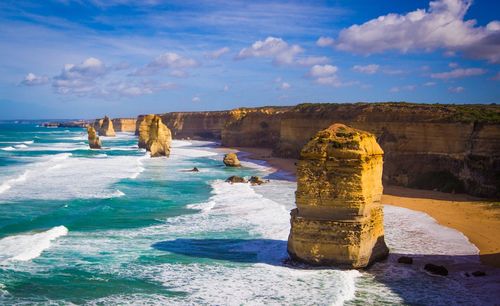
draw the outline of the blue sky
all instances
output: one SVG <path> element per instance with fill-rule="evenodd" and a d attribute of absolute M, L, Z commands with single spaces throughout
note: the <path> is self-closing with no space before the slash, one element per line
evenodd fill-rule
<path fill-rule="evenodd" d="M 306 102 L 403 101 L 439 103 L 500 103 L 500 5 L 494 1 L 476 0 L 397 1 L 391 0 L 365 1 L 211 1 L 109 0 L 9 1 L 0 2 L 0 119 L 39 118 L 93 118 L 106 114 L 115 117 L 172 111 L 219 110 L 245 106 L 290 105 Z"/>

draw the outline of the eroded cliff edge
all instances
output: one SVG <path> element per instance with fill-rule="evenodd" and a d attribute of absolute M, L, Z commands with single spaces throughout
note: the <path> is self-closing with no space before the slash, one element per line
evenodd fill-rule
<path fill-rule="evenodd" d="M 298 158 L 300 150 L 316 132 L 326 128 L 336 121 L 374 134 L 385 153 L 384 174 L 383 179 L 384 183 L 424 189 L 434 189 L 447 192 L 464 192 L 478 196 L 500 198 L 500 109 L 499 105 L 455 105 L 396 103 L 363 103 L 345 104 L 324 104 L 301 104 L 294 107 L 271 107 L 235 109 L 231 111 L 171 113 L 161 114 L 163 121 L 171 130 L 174 138 L 208 139 L 221 141 L 222 145 L 230 147 L 261 147 L 272 148 L 275 156 L 291 158 Z"/>

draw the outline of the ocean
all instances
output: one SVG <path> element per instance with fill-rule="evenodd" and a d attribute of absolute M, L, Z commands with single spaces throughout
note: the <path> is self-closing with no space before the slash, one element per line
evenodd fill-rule
<path fill-rule="evenodd" d="M 286 176 L 261 162 L 245 160 L 242 168 L 227 168 L 222 163 L 223 151 L 213 142 L 173 140 L 171 158 L 150 158 L 145 151 L 137 147 L 137 137 L 130 133 L 117 133 L 117 137 L 101 137 L 103 150 L 88 149 L 86 130 L 77 128 L 43 128 L 32 122 L 2 122 L 0 126 L 0 304 L 61 305 L 359 305 L 375 304 L 442 305 L 479 305 L 485 303 L 482 288 L 463 281 L 467 276 L 453 272 L 447 277 L 429 275 L 422 270 L 423 261 L 435 259 L 465 262 L 478 262 L 478 249 L 459 232 L 442 226 L 426 214 L 392 206 L 385 205 L 385 239 L 393 254 L 387 261 L 376 264 L 367 270 L 344 270 L 287 265 L 286 243 L 289 230 L 289 212 L 294 206 L 295 183 Z M 247 176 L 256 175 L 271 178 L 269 183 L 259 186 L 225 183 L 225 179 L 232 175 Z M 417 263 L 409 267 L 396 263 L 399 254 L 413 254 Z M 196 166 L 201 172 L 185 172 Z"/>

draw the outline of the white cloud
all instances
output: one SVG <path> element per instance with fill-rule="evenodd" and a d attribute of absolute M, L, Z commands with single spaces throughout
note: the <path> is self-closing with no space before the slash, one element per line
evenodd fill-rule
<path fill-rule="evenodd" d="M 460 93 L 464 91 L 465 89 L 463 87 L 459 86 L 457 87 L 449 87 L 448 90 L 453 93 Z"/>
<path fill-rule="evenodd" d="M 435 73 L 431 74 L 431 78 L 442 79 L 460 78 L 465 77 L 481 75 L 486 73 L 486 70 L 479 68 L 458 68 L 448 72 Z"/>
<path fill-rule="evenodd" d="M 38 76 L 33 73 L 29 72 L 21 82 L 21 84 L 28 86 L 44 85 L 45 84 L 49 81 L 47 76 Z"/>
<path fill-rule="evenodd" d="M 230 88 L 227 84 L 225 86 L 224 84 L 223 90 L 224 92 L 228 92 Z"/>
<path fill-rule="evenodd" d="M 286 82 L 282 82 L 280 86 L 280 87 L 282 90 L 286 90 L 291 88 L 291 85 L 290 84 Z"/>
<path fill-rule="evenodd" d="M 432 86 L 434 86 L 436 85 L 436 82 L 427 82 L 422 85 L 429 87 Z"/>
<path fill-rule="evenodd" d="M 310 76 L 315 78 L 322 77 L 330 76 L 336 74 L 338 70 L 338 66 L 326 65 L 315 65 L 310 69 L 309 74 Z"/>
<path fill-rule="evenodd" d="M 164 90 L 172 89 L 176 87 L 175 84 L 167 82 L 159 83 L 148 81 L 138 83 L 122 82 L 116 82 L 108 84 L 105 89 L 104 93 L 111 95 L 115 94 L 116 95 L 128 97 L 134 97 L 152 94 Z"/>
<path fill-rule="evenodd" d="M 229 52 L 231 50 L 227 47 L 222 47 L 222 48 L 215 50 L 206 54 L 206 57 L 212 59 L 217 59 L 223 55 Z"/>
<path fill-rule="evenodd" d="M 336 46 L 340 50 L 350 51 L 365 54 L 377 53 L 392 50 L 404 52 L 415 50 L 422 50 L 426 51 L 441 48 L 451 52 L 460 51 L 471 57 L 485 59 L 494 63 L 500 62 L 500 44 L 498 43 L 500 35 L 500 21 L 492 21 L 485 27 L 478 27 L 475 20 L 463 20 L 472 2 L 468 0 L 438 0 L 429 2 L 429 9 L 418 9 L 403 15 L 393 13 L 370 20 L 360 25 L 354 25 L 341 31 Z"/>
<path fill-rule="evenodd" d="M 358 82 L 343 82 L 337 77 L 338 67 L 330 65 L 315 65 L 309 70 L 308 76 L 314 79 L 316 83 L 323 85 L 334 86 L 332 87 L 348 86 L 356 84 Z"/>
<path fill-rule="evenodd" d="M 303 58 L 297 60 L 296 63 L 302 66 L 311 66 L 321 64 L 326 64 L 330 62 L 330 60 L 328 57 L 322 56 L 318 57 L 312 56 L 311 57 L 307 57 Z"/>
<path fill-rule="evenodd" d="M 66 64 L 60 74 L 54 77 L 52 85 L 56 92 L 60 94 L 68 94 L 85 95 L 95 93 L 99 87 L 95 81 L 99 78 L 105 75 L 108 71 L 103 62 L 96 58 L 90 57 L 80 64 Z"/>
<path fill-rule="evenodd" d="M 268 37 L 263 41 L 260 40 L 253 43 L 250 47 L 241 49 L 235 59 L 244 59 L 253 57 L 257 57 L 272 58 L 274 63 L 279 65 L 288 64 L 293 64 L 297 55 L 303 52 L 303 49 L 298 45 L 290 45 L 282 39 L 273 37 Z"/>
<path fill-rule="evenodd" d="M 199 102 L 202 100 L 197 96 L 196 96 L 192 98 L 192 102 Z"/>
<path fill-rule="evenodd" d="M 167 52 L 159 56 L 149 63 L 144 67 L 137 70 L 130 75 L 137 76 L 141 76 L 154 74 L 163 69 L 173 69 L 178 71 L 174 74 L 180 75 L 179 71 L 183 69 L 197 67 L 199 64 L 196 60 L 189 58 L 183 56 L 173 52 Z"/>
<path fill-rule="evenodd" d="M 456 68 L 460 65 L 459 64 L 455 62 L 451 62 L 447 65 L 451 68 Z"/>
<path fill-rule="evenodd" d="M 179 78 L 183 78 L 189 76 L 189 75 L 186 71 L 180 70 L 173 70 L 169 72 L 169 75 L 175 77 Z"/>
<path fill-rule="evenodd" d="M 320 47 L 322 47 L 333 46 L 335 42 L 336 41 L 332 38 L 330 37 L 326 37 L 322 36 L 316 41 L 316 45 Z"/>
<path fill-rule="evenodd" d="M 353 66 L 353 70 L 354 70 L 361 73 L 370 74 L 374 74 L 379 70 L 380 66 L 376 64 L 370 64 L 368 65 L 363 66 L 361 65 L 357 65 Z"/>

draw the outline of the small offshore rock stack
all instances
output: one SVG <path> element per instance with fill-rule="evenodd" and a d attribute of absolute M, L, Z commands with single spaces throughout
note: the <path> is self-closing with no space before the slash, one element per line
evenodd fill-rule
<path fill-rule="evenodd" d="M 315 265 L 333 265 L 350 268 L 363 268 L 377 260 L 385 258 L 389 252 L 384 240 L 383 212 L 380 200 L 383 191 L 382 182 L 383 151 L 372 134 L 340 124 L 335 124 L 317 133 L 302 149 L 297 171 L 296 209 L 291 210 L 291 229 L 288 241 L 288 252 L 293 259 Z"/>
<path fill-rule="evenodd" d="M 241 165 L 240 161 L 238 159 L 237 155 L 234 153 L 229 153 L 224 156 L 223 161 L 224 164 L 229 167 L 240 167 Z"/>
<path fill-rule="evenodd" d="M 101 142 L 98 136 L 97 135 L 95 130 L 92 126 L 88 125 L 87 127 L 88 139 L 89 145 L 91 149 L 101 149 Z"/>
<path fill-rule="evenodd" d="M 170 146 L 172 139 L 171 132 L 166 125 L 162 123 L 161 117 L 151 114 L 143 117 L 140 123 L 139 128 L 139 140 L 138 144 L 139 148 L 144 148 L 150 152 L 151 157 L 168 156 L 170 155 Z"/>
<path fill-rule="evenodd" d="M 106 136 L 111 137 L 116 136 L 112 120 L 107 116 L 106 116 L 102 119 L 96 120 L 94 124 L 94 127 L 97 131 L 99 136 Z"/>

